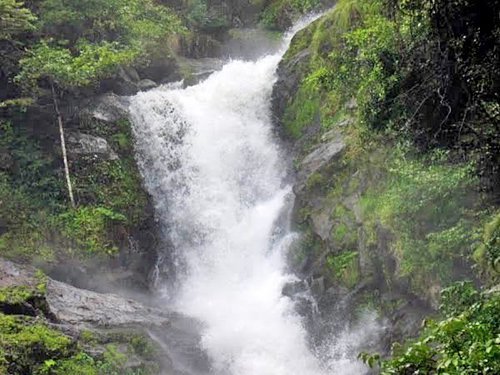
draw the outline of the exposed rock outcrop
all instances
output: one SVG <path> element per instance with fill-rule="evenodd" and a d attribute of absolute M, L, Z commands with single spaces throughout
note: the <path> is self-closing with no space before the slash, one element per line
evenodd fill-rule
<path fill-rule="evenodd" d="M 309 318 L 310 328 L 316 338 L 327 337 L 324 332 L 342 329 L 332 319 L 355 322 L 361 318 L 360 311 L 371 305 L 379 314 L 381 331 L 378 344 L 383 350 L 389 350 L 390 343 L 399 338 L 413 335 L 418 331 L 422 318 L 431 311 L 425 300 L 412 293 L 406 279 L 398 275 L 398 261 L 391 249 L 392 233 L 380 225 L 373 231 L 368 231 L 367 218 L 362 208 L 362 197 L 365 192 L 383 178 L 384 150 L 373 149 L 355 160 L 349 155 L 348 132 L 354 120 L 357 107 L 355 101 L 350 101 L 343 106 L 342 114 L 332 122 L 332 118 L 325 119 L 318 106 L 316 113 L 310 115 L 311 121 L 299 129 L 299 134 L 291 134 L 286 123 L 287 112 L 292 121 L 298 116 L 289 110 L 306 106 L 297 95 L 301 90 L 305 78 L 311 71 L 311 63 L 314 53 L 311 41 L 317 29 L 326 34 L 328 25 L 320 20 L 298 33 L 278 69 L 278 80 L 273 91 L 272 103 L 277 131 L 295 154 L 296 179 L 294 190 L 296 197 L 293 217 L 294 223 L 303 233 L 302 242 L 291 256 L 292 267 L 306 280 L 319 306 L 319 314 L 315 315 L 303 308 Z M 290 287 L 284 292 L 303 298 Z M 293 108 L 295 99 L 300 102 Z"/>
<path fill-rule="evenodd" d="M 77 288 L 41 275 L 32 267 L 13 263 L 0 258 L 0 288 L 22 288 L 38 296 L 34 299 L 27 298 L 24 302 L 26 305 L 33 304 L 32 308 L 35 312 L 42 304 L 44 308 L 43 314 L 51 321 L 58 324 L 71 326 L 77 330 L 93 328 L 106 328 L 126 326 L 136 326 L 145 329 L 153 327 L 163 327 L 168 326 L 169 322 L 168 314 L 155 308 L 146 306 L 136 301 L 124 298 L 114 294 L 103 294 Z M 10 307 L 8 299 L 1 307 L 4 313 Z"/>
<path fill-rule="evenodd" d="M 117 350 L 126 354 L 128 358 L 125 368 L 138 368 L 159 366 L 161 373 L 176 374 L 194 374 L 209 373 L 209 362 L 207 356 L 200 349 L 200 340 L 198 323 L 190 319 L 114 294 L 103 294 L 77 288 L 49 278 L 30 266 L 16 264 L 0 258 L 0 314 L 35 317 L 38 322 L 57 330 L 79 342 L 86 351 L 94 356 L 101 357 L 107 344 L 114 344 Z M 133 345 L 142 345 L 132 351 L 131 340 Z M 89 334 L 93 339 L 88 340 Z"/>

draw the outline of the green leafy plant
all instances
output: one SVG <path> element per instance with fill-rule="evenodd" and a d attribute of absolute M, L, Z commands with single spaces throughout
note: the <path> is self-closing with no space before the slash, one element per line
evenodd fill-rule
<path fill-rule="evenodd" d="M 28 31 L 36 29 L 34 24 L 37 18 L 30 10 L 24 7 L 22 1 L 12 0 L 0 0 L 0 40 L 11 38 L 13 35 Z"/>
<path fill-rule="evenodd" d="M 394 347 L 392 359 L 381 359 L 380 355 L 372 355 L 363 352 L 360 356 L 370 367 L 380 366 L 382 375 L 397 374 L 448 374 L 452 375 L 467 374 L 497 374 L 500 370 L 500 293 L 480 293 L 474 290 L 470 283 L 461 282 L 443 291 L 441 310 L 444 318 L 440 321 L 428 320 L 422 333 L 419 338 L 404 345 Z"/>
<path fill-rule="evenodd" d="M 66 236 L 78 246 L 84 249 L 88 255 L 115 255 L 118 249 L 109 238 L 109 235 L 112 230 L 113 226 L 125 222 L 127 217 L 116 213 L 104 207 L 90 207 L 86 206 L 61 214 L 60 218 L 63 226 L 62 231 Z"/>

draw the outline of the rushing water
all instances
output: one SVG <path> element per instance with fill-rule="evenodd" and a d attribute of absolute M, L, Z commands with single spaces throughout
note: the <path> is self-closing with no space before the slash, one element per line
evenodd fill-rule
<path fill-rule="evenodd" d="M 213 374 L 250 375 L 321 375 L 324 367 L 308 347 L 305 329 L 291 299 L 282 295 L 282 287 L 295 278 L 286 271 L 285 253 L 294 236 L 279 219 L 283 217 L 292 200 L 291 187 L 284 184 L 286 157 L 273 138 L 270 108 L 270 100 L 278 64 L 291 39 L 291 33 L 284 42 L 281 51 L 254 61 L 232 61 L 198 85 L 187 88 L 176 85 L 165 86 L 136 96 L 132 99 L 131 112 L 133 117 L 139 163 L 148 189 L 154 197 L 159 217 L 168 232 L 177 269 L 176 286 L 167 292 L 171 297 L 169 308 L 201 321 L 203 328 L 201 346 L 212 361 Z M 333 373 L 340 374 L 355 373 L 356 364 L 342 362 L 345 369 L 338 368 Z"/>

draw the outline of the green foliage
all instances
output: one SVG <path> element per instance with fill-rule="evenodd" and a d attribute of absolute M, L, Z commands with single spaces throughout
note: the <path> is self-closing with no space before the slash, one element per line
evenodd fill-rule
<path fill-rule="evenodd" d="M 82 0 L 77 2 L 69 0 L 44 0 L 41 5 L 40 20 L 45 31 L 62 39 L 72 40 L 84 38 L 91 42 L 100 42 L 105 41 L 118 42 L 123 46 L 139 45 L 144 46 L 152 42 L 157 42 L 174 32 L 181 31 L 181 24 L 177 17 L 167 8 L 151 0 Z"/>
<path fill-rule="evenodd" d="M 300 138 L 304 129 L 311 124 L 311 122 L 318 118 L 320 105 L 319 97 L 316 92 L 312 90 L 307 86 L 301 86 L 296 95 L 292 104 L 286 108 L 283 122 L 288 135 L 296 139 Z"/>
<path fill-rule="evenodd" d="M 35 29 L 34 23 L 36 18 L 29 9 L 25 8 L 22 1 L 12 0 L 0 0 L 0 40 L 9 39 L 14 35 L 28 31 L 31 31 Z"/>
<path fill-rule="evenodd" d="M 208 0 L 187 0 L 187 6 L 186 17 L 189 24 L 198 29 L 205 30 L 224 28 L 229 26 L 229 22 L 223 15 L 218 13 L 211 10 L 207 1 Z"/>
<path fill-rule="evenodd" d="M 481 294 L 474 290 L 470 283 L 460 283 L 443 291 L 443 304 L 441 308 L 444 319 L 438 322 L 427 320 L 425 329 L 419 338 L 401 347 L 394 347 L 393 352 L 393 357 L 387 360 L 380 360 L 380 355 L 370 356 L 365 353 L 360 356 L 372 367 L 377 363 L 381 365 L 381 374 L 448 374 L 452 375 L 471 374 L 499 374 L 500 367 L 500 293 Z"/>
<path fill-rule="evenodd" d="M 46 284 L 40 284 L 40 289 L 25 286 L 21 286 L 0 288 L 0 306 L 4 305 L 20 305 L 26 303 L 30 304 L 35 302 L 36 299 L 42 298 L 45 292 L 44 288 Z"/>
<path fill-rule="evenodd" d="M 366 14 L 363 19 L 362 26 L 337 35 L 338 40 L 330 42 L 335 44 L 329 54 L 320 58 L 313 64 L 314 69 L 306 79 L 307 83 L 321 90 L 332 92 L 336 97 L 335 102 L 346 102 L 355 97 L 358 105 L 358 121 L 362 124 L 374 125 L 379 111 L 380 104 L 398 81 L 398 72 L 390 66 L 397 62 L 398 41 L 399 35 L 396 28 L 396 23 L 377 13 L 372 10 L 373 13 Z M 332 17 L 335 22 L 340 16 L 334 12 Z"/>
<path fill-rule="evenodd" d="M 116 347 L 111 344 L 107 345 L 101 358 L 95 358 L 84 352 L 73 339 L 56 330 L 50 328 L 44 324 L 34 319 L 0 314 L 0 371 L 11 374 L 56 375 L 78 374 L 85 375 L 146 375 L 151 373 L 145 366 L 137 369 L 126 369 L 124 366 L 127 360 L 126 355 L 118 351 Z"/>
<path fill-rule="evenodd" d="M 40 7 L 40 21 L 45 38 L 37 43 L 19 62 L 21 70 L 15 79 L 26 91 L 31 92 L 43 78 L 51 80 L 63 89 L 94 84 L 100 80 L 109 76 L 120 66 L 140 62 L 147 63 L 148 56 L 156 51 L 159 45 L 164 42 L 166 37 L 175 32 L 183 32 L 179 19 L 165 7 L 150 0 L 86 0 L 82 1 L 54 0 L 44 0 Z"/>
<path fill-rule="evenodd" d="M 34 261 L 38 263 L 54 262 L 58 257 L 74 257 L 87 260 L 92 254 L 115 256 L 117 249 L 117 245 L 129 228 L 143 222 L 148 198 L 141 185 L 140 175 L 134 162 L 129 122 L 120 121 L 116 126 L 98 127 L 107 131 L 101 135 L 108 138 L 114 150 L 123 155 L 120 159 L 112 161 L 86 161 L 81 165 L 80 160 L 74 163 L 75 172 L 73 176 L 76 196 L 81 207 L 74 211 L 67 208 L 63 183 L 54 166 L 55 161 L 41 147 L 25 129 L 14 127 L 7 123 L 0 123 L 0 150 L 9 154 L 13 164 L 9 171 L 0 171 L 0 222 L 4 230 L 0 235 L 0 255 L 18 261 Z"/>
<path fill-rule="evenodd" d="M 20 60 L 22 70 L 15 80 L 28 89 L 33 89 L 41 78 L 48 78 L 62 88 L 68 88 L 76 86 L 86 86 L 110 75 L 118 66 L 131 63 L 139 55 L 139 51 L 132 48 L 124 49 L 118 43 L 103 42 L 96 44 L 91 44 L 87 41 L 81 39 L 77 44 L 78 54 L 74 55 L 69 49 L 57 46 L 50 45 L 44 40 L 33 48 L 28 56 Z"/>
<path fill-rule="evenodd" d="M 452 165 L 446 163 L 446 154 L 436 154 L 430 157 L 416 158 L 400 150 L 392 156 L 385 185 L 380 186 L 378 192 L 374 189 L 362 197 L 362 206 L 367 219 L 367 226 L 376 226 L 379 221 L 395 235 L 393 250 L 400 262 L 399 271 L 402 275 L 410 276 L 414 290 L 425 295 L 433 282 L 446 284 L 451 281 L 455 262 L 459 262 L 470 257 L 472 245 L 477 238 L 477 216 L 473 214 L 474 200 L 466 197 L 476 182 L 472 173 L 473 169 L 470 164 Z"/>
<path fill-rule="evenodd" d="M 337 30 L 346 31 L 363 20 L 366 15 L 371 15 L 380 12 L 382 3 L 380 1 L 368 0 L 338 0 L 333 10 L 334 20 Z"/>
<path fill-rule="evenodd" d="M 60 217 L 63 227 L 62 231 L 68 239 L 72 240 L 90 256 L 103 255 L 114 255 L 118 250 L 109 237 L 114 226 L 125 222 L 127 217 L 116 213 L 104 207 L 94 207 L 84 206 L 68 212 L 61 214 Z"/>
<path fill-rule="evenodd" d="M 282 29 L 284 25 L 283 26 L 284 19 L 288 22 L 290 22 L 290 18 L 294 19 L 315 9 L 320 5 L 320 0 L 276 0 L 271 2 L 261 14 L 261 23 L 266 27 L 272 29 Z"/>
<path fill-rule="evenodd" d="M 486 278 L 488 283 L 493 284 L 497 282 L 500 278 L 500 214 L 497 213 L 492 216 L 492 218 L 485 226 L 481 243 L 476 250 L 474 254 L 474 258 L 481 268 L 481 271 Z"/>
<path fill-rule="evenodd" d="M 3 359 L 9 369 L 9 373 L 33 373 L 39 364 L 46 358 L 53 358 L 55 359 L 67 356 L 74 350 L 74 343 L 70 338 L 54 330 L 50 329 L 45 325 L 18 317 L 8 316 L 0 313 L 0 365 Z"/>
<path fill-rule="evenodd" d="M 332 274 L 335 280 L 338 280 L 348 287 L 351 288 L 355 286 L 359 280 L 359 267 L 358 263 L 359 255 L 357 251 L 347 251 L 341 253 L 337 255 L 330 255 L 327 257 L 326 264 L 328 268 Z"/>

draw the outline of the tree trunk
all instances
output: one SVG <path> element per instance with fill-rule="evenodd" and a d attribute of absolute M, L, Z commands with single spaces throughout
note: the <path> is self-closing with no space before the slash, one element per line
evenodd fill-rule
<path fill-rule="evenodd" d="M 54 87 L 53 82 L 51 82 L 51 86 L 54 106 L 58 121 L 60 137 L 62 153 L 64 165 L 65 176 L 67 185 L 68 193 L 72 207 L 75 208 L 76 206 L 74 198 L 70 175 L 68 162 L 66 148 L 64 132 L 62 117 L 58 105 L 56 93 Z"/>

